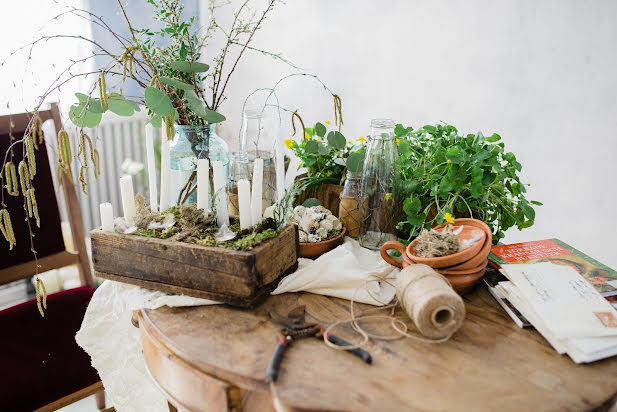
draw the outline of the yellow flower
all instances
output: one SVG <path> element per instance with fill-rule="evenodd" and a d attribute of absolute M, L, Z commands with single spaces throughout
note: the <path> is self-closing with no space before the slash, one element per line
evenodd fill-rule
<path fill-rule="evenodd" d="M 366 143 L 366 138 L 363 136 L 361 136 L 357 138 L 356 141 L 364 143 L 365 141 Z"/>
<path fill-rule="evenodd" d="M 324 123 L 328 124 L 326 125 L 331 125 L 331 122 L 327 120 L 324 121 Z"/>
<path fill-rule="evenodd" d="M 400 145 L 401 141 L 399 138 L 396 138 L 396 144 L 399 145 Z"/>
<path fill-rule="evenodd" d="M 293 141 L 292 139 L 288 139 L 284 140 L 285 145 L 290 149 L 293 149 L 294 148 Z"/>
<path fill-rule="evenodd" d="M 453 224 L 455 219 L 450 213 L 445 213 L 444 218 L 444 220 L 448 223 Z"/>
<path fill-rule="evenodd" d="M 389 201 L 392 200 L 392 193 L 386 193 L 385 198 L 384 196 L 385 201 Z"/>
<path fill-rule="evenodd" d="M 304 136 L 305 138 L 306 139 L 310 139 L 311 137 L 306 131 Z"/>

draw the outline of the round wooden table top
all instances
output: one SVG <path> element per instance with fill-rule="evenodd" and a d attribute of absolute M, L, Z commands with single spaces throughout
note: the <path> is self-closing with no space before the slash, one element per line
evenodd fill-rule
<path fill-rule="evenodd" d="M 331 349 L 320 340 L 311 338 L 295 341 L 285 352 L 276 388 L 279 400 L 293 408 L 348 411 L 467 410 L 587 410 L 611 405 L 617 397 L 617 358 L 577 366 L 567 355 L 559 355 L 535 330 L 518 328 L 482 285 L 465 298 L 467 313 L 463 327 L 445 344 L 432 344 L 403 339 L 392 341 L 372 341 L 363 347 L 372 354 L 374 364 L 368 365 L 349 353 Z M 223 387 L 238 387 L 244 390 L 268 393 L 270 389 L 266 379 L 266 369 L 277 343 L 279 326 L 272 321 L 269 314 L 272 309 L 283 315 L 298 305 L 306 305 L 307 319 L 326 323 L 349 318 L 349 301 L 306 293 L 296 293 L 271 297 L 255 310 L 241 310 L 221 305 L 139 311 L 139 322 L 147 365 L 159 386 L 180 406 L 200 410 L 199 403 L 186 399 L 198 394 L 215 393 L 212 382 L 220 382 Z M 358 341 L 350 326 L 342 326 L 332 332 L 349 341 Z M 384 325 L 367 324 L 368 329 L 385 331 Z"/>

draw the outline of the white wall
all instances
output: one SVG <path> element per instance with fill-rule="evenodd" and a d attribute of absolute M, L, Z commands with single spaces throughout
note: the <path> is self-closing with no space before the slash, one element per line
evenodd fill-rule
<path fill-rule="evenodd" d="M 615 191 L 617 136 L 617 2 L 572 0 L 550 1 L 491 0 L 411 1 L 304 0 L 280 4 L 256 37 L 254 45 L 279 52 L 306 70 L 317 74 L 343 98 L 344 133 L 349 139 L 366 134 L 371 117 L 389 116 L 399 122 L 415 126 L 442 121 L 453 123 L 463 132 L 498 132 L 523 165 L 524 180 L 531 184 L 528 197 L 545 203 L 537 211 L 536 226 L 521 232 L 514 228 L 507 233 L 506 242 L 558 237 L 613 267 L 617 267 L 614 236 L 607 233 L 617 215 Z M 231 81 L 227 101 L 221 109 L 228 117 L 220 132 L 234 143 L 239 130 L 242 101 L 251 89 L 270 86 L 290 69 L 253 53 L 242 63 Z M 299 109 L 308 123 L 332 118 L 331 99 L 316 85 L 306 80 L 294 80 L 280 94 L 284 104 Z"/>

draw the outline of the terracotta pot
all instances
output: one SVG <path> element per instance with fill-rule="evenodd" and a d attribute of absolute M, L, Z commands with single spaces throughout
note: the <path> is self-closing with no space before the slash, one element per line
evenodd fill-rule
<path fill-rule="evenodd" d="M 407 247 L 407 254 L 410 260 L 416 263 L 425 264 L 433 268 L 441 268 L 456 265 L 464 262 L 472 258 L 478 254 L 483 247 L 486 239 L 487 233 L 482 230 L 482 238 L 477 242 L 465 250 L 449 255 L 440 257 L 426 258 L 415 256 L 414 251 L 418 241 L 417 239 L 410 243 Z M 458 221 L 466 219 L 460 219 L 454 221 L 454 226 L 464 226 L 462 232 L 458 235 L 462 239 L 469 239 L 476 233 L 479 228 L 474 225 L 461 223 Z M 444 227 L 442 226 L 434 228 L 437 229 L 441 229 Z"/>
<path fill-rule="evenodd" d="M 485 258 L 484 262 L 477 266 L 470 269 L 448 269 L 444 268 L 434 269 L 438 272 L 446 276 L 460 276 L 472 274 L 477 273 L 485 269 L 488 263 L 488 259 Z"/>
<path fill-rule="evenodd" d="M 299 256 L 305 258 L 315 259 L 325 253 L 331 250 L 340 245 L 344 242 L 344 237 L 346 233 L 346 229 L 344 226 L 342 231 L 339 235 L 334 238 L 324 241 L 312 243 L 299 243 Z"/>
<path fill-rule="evenodd" d="M 460 276 L 450 276 L 444 275 L 448 280 L 453 288 L 459 295 L 463 295 L 471 291 L 481 280 L 485 272 L 485 269 L 483 269 L 476 273 Z"/>
<path fill-rule="evenodd" d="M 488 258 L 492 244 L 492 233 L 489 227 L 484 222 L 474 219 L 459 219 L 456 221 L 462 221 L 464 224 L 477 227 L 483 230 L 488 234 L 481 249 L 474 257 L 464 262 L 449 267 L 445 267 L 442 269 L 465 270 L 475 268 L 482 264 Z M 444 225 L 436 227 L 441 229 Z"/>

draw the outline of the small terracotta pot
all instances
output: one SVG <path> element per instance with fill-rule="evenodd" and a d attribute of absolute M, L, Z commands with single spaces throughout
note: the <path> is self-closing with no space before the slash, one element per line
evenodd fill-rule
<path fill-rule="evenodd" d="M 339 235 L 334 238 L 324 241 L 312 243 L 299 243 L 299 257 L 306 258 L 315 259 L 325 253 L 335 248 L 340 245 L 344 242 L 344 237 L 346 233 L 346 229 L 344 226 L 342 231 Z"/>
<path fill-rule="evenodd" d="M 469 269 L 448 269 L 444 268 L 434 269 L 438 272 L 446 276 L 461 276 L 476 273 L 485 269 L 488 263 L 488 259 L 485 258 L 484 262 L 477 266 L 473 268 Z"/>
<path fill-rule="evenodd" d="M 462 218 L 464 219 L 456 219 L 467 225 L 478 227 L 486 232 L 487 236 L 481 249 L 475 256 L 468 260 L 452 266 L 442 268 L 449 270 L 466 270 L 478 267 L 480 265 L 488 258 L 492 244 L 492 233 L 489 227 L 484 222 L 474 219 Z M 442 226 L 444 225 L 436 227 L 439 228 L 444 227 Z"/>

